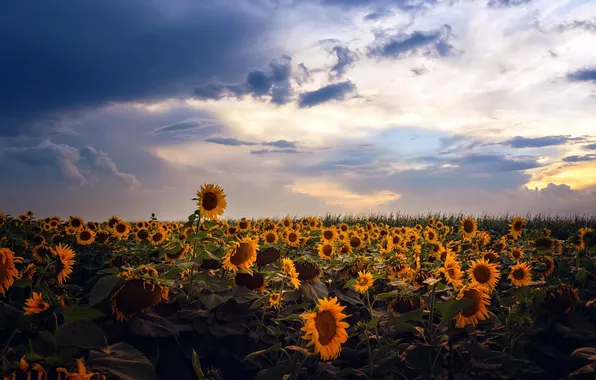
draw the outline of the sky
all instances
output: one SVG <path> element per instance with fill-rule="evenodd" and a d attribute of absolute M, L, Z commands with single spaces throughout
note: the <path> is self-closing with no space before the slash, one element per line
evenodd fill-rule
<path fill-rule="evenodd" d="M 596 1 L 582 0 L 127 0 L 32 2 L 25 0 L 0 4 L 0 210 L 15 215 L 32 209 L 38 217 L 77 215 L 89 220 L 104 220 L 114 214 L 130 220 L 147 219 L 154 212 L 160 220 L 184 220 L 196 207 L 192 199 L 202 184 L 215 182 L 226 190 L 228 205 L 225 218 L 377 213 L 556 214 L 596 214 Z"/>

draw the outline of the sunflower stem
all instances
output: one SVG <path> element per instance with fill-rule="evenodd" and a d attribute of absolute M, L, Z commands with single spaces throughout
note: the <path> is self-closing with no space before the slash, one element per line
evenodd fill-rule
<path fill-rule="evenodd" d="M 196 268 L 195 257 L 196 259 L 198 237 L 200 225 L 201 217 L 200 212 L 201 211 L 197 210 L 198 220 L 197 218 L 197 223 L 195 231 L 195 238 L 193 244 L 193 249 L 192 262 L 193 264 L 190 269 L 191 269 L 189 275 L 189 281 L 188 292 L 187 296 L 189 299 L 192 297 L 193 275 Z"/>

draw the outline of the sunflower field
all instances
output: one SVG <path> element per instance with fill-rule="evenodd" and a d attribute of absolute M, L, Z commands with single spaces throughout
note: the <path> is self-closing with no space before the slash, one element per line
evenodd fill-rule
<path fill-rule="evenodd" d="M 18 216 L 0 214 L 0 380 L 92 379 L 153 380 L 283 379 L 288 380 L 359 379 L 596 379 L 596 218 L 503 217 L 499 218 L 446 215 L 422 217 L 383 216 L 363 218 L 318 217 L 223 220 L 227 202 L 223 188 L 207 183 L 196 193 L 196 210 L 183 222 L 158 221 L 153 215 L 146 221 L 125 221 L 114 215 L 105 222 L 86 221 L 79 217 L 37 219 L 31 211 Z"/>

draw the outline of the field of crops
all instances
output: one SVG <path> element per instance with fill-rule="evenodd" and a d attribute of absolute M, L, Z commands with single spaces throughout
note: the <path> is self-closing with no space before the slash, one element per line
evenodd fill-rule
<path fill-rule="evenodd" d="M 62 221 L 59 217 L 38 218 L 31 212 L 15 216 L 0 214 L 0 379 L 121 379 L 125 380 L 246 379 L 527 379 L 596 378 L 596 218 L 478 217 L 455 215 L 298 218 L 224 220 L 227 199 L 221 187 L 205 184 L 197 194 L 195 211 L 183 222 L 158 221 L 154 216 L 145 221 L 127 222 L 115 216 L 104 222 L 87 221 L 75 216 Z"/>

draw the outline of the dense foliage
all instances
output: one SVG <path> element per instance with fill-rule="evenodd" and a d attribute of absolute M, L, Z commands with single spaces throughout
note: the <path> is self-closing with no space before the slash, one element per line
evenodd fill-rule
<path fill-rule="evenodd" d="M 391 216 L 219 220 L 227 205 L 223 188 L 205 184 L 197 194 L 197 210 L 184 222 L 161 222 L 153 216 L 147 221 L 126 222 L 115 216 L 104 222 L 86 222 L 78 217 L 36 219 L 32 212 L 16 217 L 0 214 L 0 378 L 9 379 L 292 379 L 547 379 L 596 377 L 596 219 L 533 217 L 472 217 L 463 215 Z"/>

